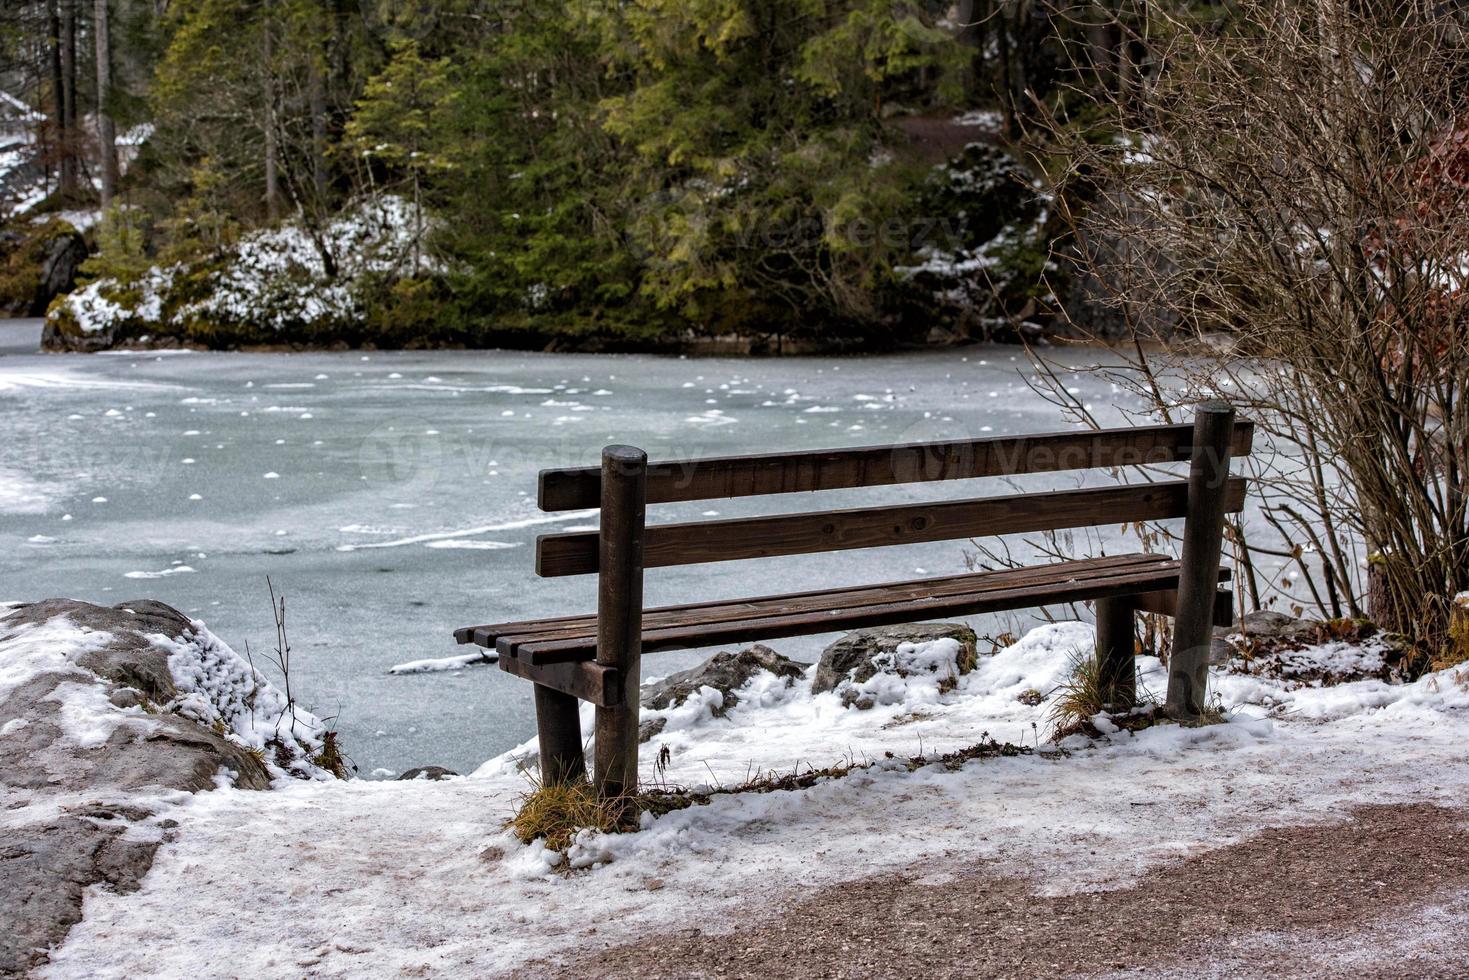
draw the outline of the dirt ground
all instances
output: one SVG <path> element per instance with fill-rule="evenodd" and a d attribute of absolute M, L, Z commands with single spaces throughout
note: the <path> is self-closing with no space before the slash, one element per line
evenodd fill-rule
<path fill-rule="evenodd" d="M 706 935 L 691 927 L 590 953 L 561 964 L 528 964 L 517 975 L 552 978 L 851 978 L 1190 977 L 1291 977 L 1460 978 L 1469 976 L 1469 811 L 1427 805 L 1360 807 L 1345 822 L 1279 829 L 1153 870 L 1126 888 L 1053 897 L 1037 896 L 1038 882 L 996 876 L 982 866 L 958 870 L 937 884 L 934 875 L 884 876 L 827 888 L 786 907 L 763 913 L 732 933 Z"/>

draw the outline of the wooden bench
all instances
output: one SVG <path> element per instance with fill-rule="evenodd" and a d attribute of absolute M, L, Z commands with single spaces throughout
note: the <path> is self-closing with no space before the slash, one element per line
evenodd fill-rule
<path fill-rule="evenodd" d="M 467 627 L 456 631 L 456 640 L 496 649 L 502 669 L 534 682 L 542 780 L 585 779 L 578 701 L 596 705 L 594 776 L 600 793 L 612 798 L 636 788 L 641 654 L 1081 601 L 1095 601 L 1101 682 L 1121 704 L 1134 699 L 1134 613 L 1144 611 L 1176 617 L 1166 709 L 1179 718 L 1196 718 L 1203 710 L 1208 649 L 1214 624 L 1230 624 L 1232 606 L 1220 560 L 1224 514 L 1242 510 L 1246 481 L 1228 475 L 1231 457 L 1250 453 L 1254 425 L 1235 421 L 1231 407 L 1214 401 L 1198 407 L 1193 425 L 1164 425 L 999 438 L 648 463 L 645 452 L 629 446 L 607 446 L 599 467 L 541 471 L 538 504 L 546 512 L 600 507 L 599 531 L 542 534 L 537 540 L 537 575 L 599 574 L 596 613 Z M 643 569 L 1166 519 L 1185 518 L 1181 558 L 1141 553 L 1082 559 L 1022 568 L 643 609 Z M 645 524 L 649 504 L 1151 464 L 1190 461 L 1188 479 L 1056 491 L 683 523 Z"/>

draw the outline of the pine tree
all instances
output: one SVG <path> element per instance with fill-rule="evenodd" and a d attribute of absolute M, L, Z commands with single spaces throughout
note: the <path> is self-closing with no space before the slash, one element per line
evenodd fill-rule
<path fill-rule="evenodd" d="M 424 223 L 424 186 L 429 179 L 453 166 L 441 149 L 456 102 L 447 59 L 425 59 L 416 41 L 407 40 L 394 43 L 388 64 L 367 83 L 345 128 L 345 144 L 363 160 L 370 175 L 380 172 L 391 182 L 405 181 L 411 190 L 414 223 L 411 276 L 416 277 L 420 271 Z"/>

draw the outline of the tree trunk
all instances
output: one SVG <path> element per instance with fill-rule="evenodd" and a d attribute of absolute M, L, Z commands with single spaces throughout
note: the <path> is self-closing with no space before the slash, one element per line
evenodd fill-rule
<path fill-rule="evenodd" d="M 273 223 L 279 220 L 280 187 L 279 182 L 279 151 L 277 135 L 274 76 L 274 45 L 270 24 L 268 20 L 264 26 L 264 148 L 265 207 L 268 221 Z"/>
<path fill-rule="evenodd" d="M 419 173 L 415 170 L 413 179 L 414 197 L 414 227 L 412 261 L 412 277 L 416 278 L 419 272 L 421 248 L 422 223 L 421 185 Z"/>
<path fill-rule="evenodd" d="M 47 0 L 46 11 L 48 36 L 47 41 L 48 64 L 53 105 L 50 130 L 52 143 L 51 155 L 57 160 L 59 173 L 59 191 L 64 196 L 68 191 L 65 169 L 64 132 L 65 128 L 64 107 L 64 88 L 61 50 L 62 44 L 61 39 L 62 33 L 59 14 L 55 0 Z M 49 179 L 49 163 L 46 172 Z"/>
<path fill-rule="evenodd" d="M 327 128 L 327 104 L 326 99 L 324 53 L 310 59 L 308 85 L 309 110 L 311 115 L 311 144 L 313 185 L 317 201 L 317 207 L 324 208 L 327 192 L 326 150 L 328 137 Z"/>
<path fill-rule="evenodd" d="M 1444 655 L 1442 667 L 1469 662 L 1469 591 L 1451 599 L 1448 630 L 1449 648 Z"/>
<path fill-rule="evenodd" d="M 1373 551 L 1367 559 L 1367 616 L 1382 629 L 1392 632 L 1409 632 L 1407 620 L 1392 584 L 1387 567 L 1387 557 L 1380 551 Z"/>
<path fill-rule="evenodd" d="M 65 124 L 66 146 L 74 173 L 79 172 L 77 131 L 78 127 L 77 108 L 77 0 L 61 0 L 62 42 L 61 50 L 64 94 L 63 117 Z"/>
<path fill-rule="evenodd" d="M 96 48 L 99 166 L 101 177 L 101 204 L 104 209 L 110 207 L 116 195 L 118 179 L 115 124 L 108 111 L 111 92 L 111 45 L 108 0 L 94 0 L 94 29 Z"/>

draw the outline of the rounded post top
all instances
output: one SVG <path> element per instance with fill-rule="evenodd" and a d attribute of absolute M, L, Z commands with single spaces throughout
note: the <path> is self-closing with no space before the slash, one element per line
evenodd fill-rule
<path fill-rule="evenodd" d="M 633 463 L 646 461 L 647 453 L 639 448 L 628 445 L 615 444 L 604 447 L 602 454 L 603 459 L 626 463 Z"/>
<path fill-rule="evenodd" d="M 605 480 L 621 477 L 631 477 L 640 478 L 647 470 L 647 454 L 639 448 L 626 445 L 611 445 L 604 447 L 602 454 L 602 470 Z"/>
<path fill-rule="evenodd" d="M 1212 399 L 1199 403 L 1195 408 L 1196 414 L 1221 415 L 1234 413 L 1234 407 L 1226 401 L 1218 399 Z"/>

